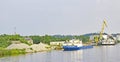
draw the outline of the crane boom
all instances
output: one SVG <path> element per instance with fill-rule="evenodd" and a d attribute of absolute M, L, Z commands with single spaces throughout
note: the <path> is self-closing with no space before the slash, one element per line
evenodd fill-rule
<path fill-rule="evenodd" d="M 98 36 L 95 36 L 95 41 L 97 45 L 102 39 L 103 37 L 103 33 L 106 26 L 107 28 L 107 23 L 105 19 L 103 21 L 102 27 L 98 38 Z"/>
<path fill-rule="evenodd" d="M 105 27 L 107 27 L 107 23 L 105 19 L 103 21 L 102 28 L 100 33 L 100 37 L 99 40 L 103 39 L 102 38 L 102 35 L 104 31 Z"/>

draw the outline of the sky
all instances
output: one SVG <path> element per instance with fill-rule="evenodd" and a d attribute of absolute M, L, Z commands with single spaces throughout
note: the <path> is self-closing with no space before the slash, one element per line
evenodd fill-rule
<path fill-rule="evenodd" d="M 120 26 L 119 22 L 120 24 L 120 6 L 120 0 L 0 0 L 0 34 L 14 34 L 14 32 L 15 32 L 21 35 L 46 35 L 44 34 L 53 35 L 59 35 L 57 34 L 66 35 L 80 35 L 88 33 L 99 32 L 101 31 L 102 23 L 105 18 L 107 21 L 108 26 L 109 27 L 105 28 L 105 32 L 110 33 L 119 33 L 120 31 L 119 26 Z"/>

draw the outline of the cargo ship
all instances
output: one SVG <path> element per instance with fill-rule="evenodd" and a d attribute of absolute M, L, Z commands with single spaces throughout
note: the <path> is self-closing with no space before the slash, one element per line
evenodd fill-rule
<path fill-rule="evenodd" d="M 94 46 L 90 45 L 83 46 L 83 44 L 81 40 L 71 39 L 73 40 L 66 41 L 63 45 L 64 52 L 65 51 L 70 51 L 83 49 L 94 48 L 92 47 Z"/>

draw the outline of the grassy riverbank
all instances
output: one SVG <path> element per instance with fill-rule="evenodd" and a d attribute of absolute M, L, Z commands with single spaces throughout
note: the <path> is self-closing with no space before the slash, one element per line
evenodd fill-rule
<path fill-rule="evenodd" d="M 23 50 L 15 49 L 8 50 L 3 48 L 2 48 L 0 48 L 0 57 L 6 56 L 17 55 L 21 54 L 25 54 L 25 50 L 21 49 Z"/>

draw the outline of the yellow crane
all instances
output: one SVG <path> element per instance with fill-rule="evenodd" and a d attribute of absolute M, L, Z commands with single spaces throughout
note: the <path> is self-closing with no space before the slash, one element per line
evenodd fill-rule
<path fill-rule="evenodd" d="M 107 23 L 105 19 L 104 18 L 102 26 L 99 37 L 97 36 L 96 35 L 95 40 L 95 41 L 97 45 L 101 39 L 102 41 L 102 37 L 104 36 L 102 36 L 104 32 L 105 27 L 107 27 Z"/>
<path fill-rule="evenodd" d="M 105 19 L 103 21 L 102 27 L 100 32 L 100 36 L 99 40 L 103 39 L 102 38 L 102 35 L 104 31 L 105 27 L 107 27 L 107 23 Z"/>

